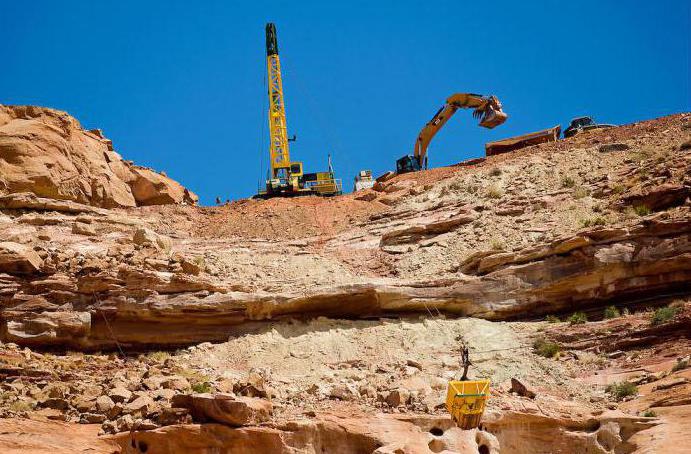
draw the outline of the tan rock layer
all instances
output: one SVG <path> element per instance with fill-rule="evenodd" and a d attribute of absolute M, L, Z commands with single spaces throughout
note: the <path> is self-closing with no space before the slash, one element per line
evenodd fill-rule
<path fill-rule="evenodd" d="M 211 340 L 222 341 L 230 335 L 241 333 L 265 321 L 279 318 L 324 316 L 350 318 L 421 313 L 480 317 L 495 320 L 535 317 L 558 311 L 569 311 L 608 304 L 619 299 L 635 300 L 649 296 L 689 291 L 691 279 L 691 220 L 675 221 L 653 220 L 632 228 L 592 230 L 537 248 L 499 256 L 485 274 L 477 276 L 459 274 L 442 280 L 392 284 L 379 281 L 334 287 L 301 295 L 235 292 L 199 276 L 139 270 L 124 266 L 115 272 L 88 272 L 76 278 L 66 276 L 50 279 L 29 276 L 0 279 L 0 292 L 4 286 L 12 297 L 5 302 L 0 317 L 0 339 L 27 345 L 51 345 L 84 348 L 112 348 L 117 343 L 127 346 L 176 345 Z M 74 312 L 62 312 L 53 301 L 57 296 L 63 301 L 70 294 Z M 482 257 L 485 262 L 494 256 Z"/>

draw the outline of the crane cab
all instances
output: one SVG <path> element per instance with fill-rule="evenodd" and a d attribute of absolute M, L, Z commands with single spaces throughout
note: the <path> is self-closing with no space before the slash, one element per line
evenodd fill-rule
<path fill-rule="evenodd" d="M 260 187 L 259 196 L 269 197 L 281 194 L 287 194 L 296 192 L 301 189 L 301 181 L 303 177 L 303 166 L 302 162 L 293 161 L 285 165 L 278 165 L 273 167 L 273 173 L 270 178 L 266 180 L 266 185 L 263 191 Z"/>

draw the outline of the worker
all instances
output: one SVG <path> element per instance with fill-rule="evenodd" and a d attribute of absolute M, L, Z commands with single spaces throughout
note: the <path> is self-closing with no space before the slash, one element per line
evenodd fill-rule
<path fill-rule="evenodd" d="M 461 343 L 461 349 L 460 347 L 461 354 L 461 358 L 460 362 L 463 369 L 463 373 L 459 381 L 467 381 L 468 379 L 467 375 L 469 367 L 472 365 L 469 354 L 469 348 L 467 344 L 463 339 L 462 336 L 457 336 L 455 340 Z"/>

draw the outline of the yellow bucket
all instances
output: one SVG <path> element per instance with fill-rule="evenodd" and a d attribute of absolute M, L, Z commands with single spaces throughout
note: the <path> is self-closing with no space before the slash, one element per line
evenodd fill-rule
<path fill-rule="evenodd" d="M 490 380 L 471 380 L 469 381 L 450 381 L 448 387 L 446 403 L 446 407 L 453 419 L 460 428 L 466 430 L 476 428 L 479 426 L 482 415 L 485 409 L 485 405 L 489 395 Z"/>

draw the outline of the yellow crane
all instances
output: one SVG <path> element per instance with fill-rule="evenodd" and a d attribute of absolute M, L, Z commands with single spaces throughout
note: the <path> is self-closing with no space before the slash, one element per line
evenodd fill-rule
<path fill-rule="evenodd" d="M 446 101 L 445 105 L 440 108 L 420 132 L 416 141 L 413 155 L 407 155 L 397 160 L 396 165 L 398 174 L 422 170 L 427 168 L 427 149 L 432 139 L 451 117 L 461 108 L 474 108 L 473 116 L 480 119 L 479 126 L 491 129 L 505 122 L 508 116 L 502 110 L 502 105 L 494 95 L 486 96 L 469 93 L 458 93 L 450 96 Z"/>
<path fill-rule="evenodd" d="M 296 137 L 288 138 L 287 123 L 276 28 L 273 23 L 267 23 L 266 28 L 266 43 L 269 108 L 268 112 L 270 148 L 269 153 L 270 157 L 269 174 L 264 188 L 260 189 L 258 197 L 263 198 L 281 196 L 285 197 L 303 195 L 318 195 L 327 196 L 338 195 L 342 193 L 342 184 L 340 180 L 336 179 L 329 155 L 328 172 L 304 173 L 302 162 L 290 160 L 289 142 L 294 141 Z"/>

